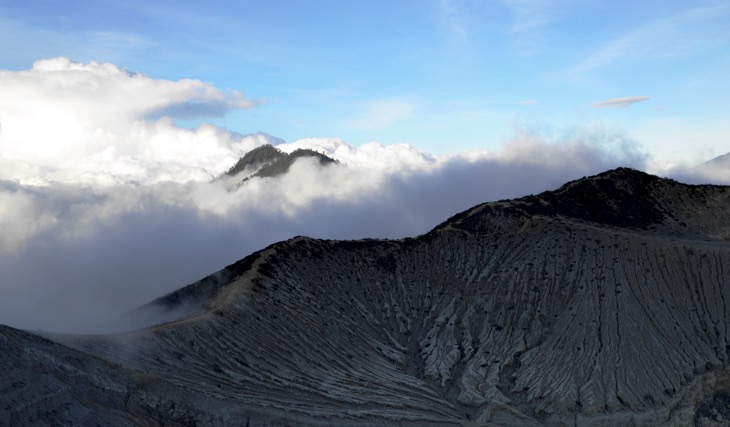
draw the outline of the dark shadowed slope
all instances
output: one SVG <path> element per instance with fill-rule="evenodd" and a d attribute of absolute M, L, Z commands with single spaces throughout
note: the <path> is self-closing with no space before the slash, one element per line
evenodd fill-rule
<path fill-rule="evenodd" d="M 241 179 L 245 180 L 252 177 L 275 177 L 286 173 L 296 160 L 303 158 L 315 158 L 320 165 L 325 165 L 336 163 L 336 160 L 316 151 L 308 149 L 298 149 L 288 154 L 283 152 L 271 145 L 266 144 L 251 151 L 239 159 L 237 163 L 226 172 L 225 176 L 233 177 L 237 176 Z"/>
<path fill-rule="evenodd" d="M 330 164 L 337 163 L 335 160 L 321 153 L 307 149 L 298 149 L 278 160 L 264 167 L 254 174 L 254 176 L 263 177 L 272 177 L 284 174 L 289 171 L 289 169 L 298 159 L 305 158 L 313 158 L 317 160 L 318 164 L 325 166 Z"/>
<path fill-rule="evenodd" d="M 229 169 L 225 175 L 234 176 L 242 173 L 247 174 L 252 174 L 264 167 L 288 156 L 268 143 L 252 150 L 239 159 L 236 164 Z"/>
<path fill-rule="evenodd" d="M 148 306 L 169 309 L 195 302 L 200 308 L 187 318 L 135 332 L 104 336 L 54 336 L 74 351 L 9 328 L 0 333 L 21 336 L 4 347 L 40 347 L 27 364 L 10 371 L 22 376 L 50 365 L 46 352 L 68 354 L 105 366 L 104 359 L 120 366 L 119 393 L 65 373 L 53 378 L 76 390 L 76 396 L 56 396 L 42 381 L 21 386 L 41 398 L 72 406 L 85 392 L 108 398 L 111 415 L 123 410 L 114 399 L 120 393 L 135 401 L 135 412 L 163 413 L 162 406 L 179 402 L 169 420 L 221 425 L 246 423 L 341 424 L 528 425 L 685 425 L 722 416 L 722 403 L 730 384 L 728 361 L 730 333 L 730 188 L 715 186 L 688 186 L 628 169 L 618 169 L 570 183 L 553 192 L 511 201 L 482 204 L 450 219 L 422 237 L 397 241 L 325 241 L 300 237 L 273 245 L 252 255 L 201 282 L 182 289 Z M 4 348 L 1 362 L 17 360 Z M 3 376 L 0 388 L 12 387 Z M 7 395 L 2 395 L 0 405 L 9 405 Z M 84 400 L 85 408 L 97 403 Z"/>

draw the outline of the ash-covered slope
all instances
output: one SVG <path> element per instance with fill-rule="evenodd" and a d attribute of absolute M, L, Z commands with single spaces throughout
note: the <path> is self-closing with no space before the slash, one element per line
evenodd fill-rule
<path fill-rule="evenodd" d="M 250 423 L 468 425 L 630 425 L 689 424 L 723 418 L 723 397 L 730 386 L 728 355 L 730 351 L 730 187 L 688 186 L 628 169 L 619 169 L 569 183 L 557 190 L 516 200 L 482 204 L 452 218 L 422 237 L 397 241 L 326 241 L 299 237 L 259 251 L 201 282 L 182 289 L 150 305 L 172 310 L 193 303 L 201 308 L 186 318 L 136 332 L 104 336 L 57 336 L 53 339 L 75 349 L 55 346 L 94 361 L 110 361 L 124 371 L 125 397 L 135 399 L 134 413 L 169 414 L 166 423 L 218 425 Z M 100 396 L 110 393 L 108 409 L 118 412 L 113 392 L 59 373 L 59 381 Z M 3 393 L 0 402 L 9 415 L 0 421 L 24 419 Z M 45 369 L 47 358 L 41 356 L 16 370 Z M 4 345 L 36 346 L 33 336 Z M 0 389 L 9 389 L 9 380 L 1 377 Z M 51 392 L 45 389 L 37 394 L 51 400 Z"/>

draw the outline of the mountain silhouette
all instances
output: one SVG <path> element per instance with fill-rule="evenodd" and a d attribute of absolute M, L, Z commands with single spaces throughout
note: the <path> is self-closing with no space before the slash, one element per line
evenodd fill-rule
<path fill-rule="evenodd" d="M 309 149 L 297 149 L 290 153 L 286 153 L 269 144 L 265 144 L 252 150 L 239 159 L 236 164 L 227 171 L 224 176 L 231 177 L 242 176 L 244 181 L 252 177 L 275 177 L 286 173 L 296 160 L 303 158 L 315 158 L 320 165 L 326 165 L 338 162 L 337 161 L 319 152 Z"/>

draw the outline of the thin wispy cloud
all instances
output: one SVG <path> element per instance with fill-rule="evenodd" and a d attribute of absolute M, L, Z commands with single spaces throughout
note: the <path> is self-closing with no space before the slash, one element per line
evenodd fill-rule
<path fill-rule="evenodd" d="M 442 25 L 453 39 L 459 42 L 462 42 L 466 40 L 468 34 L 463 14 L 457 4 L 459 0 L 439 0 L 437 8 L 440 21 Z"/>
<path fill-rule="evenodd" d="M 66 56 L 82 60 L 113 61 L 138 57 L 147 50 L 155 47 L 156 42 L 144 35 L 130 31 L 104 31 L 82 30 L 70 32 L 38 25 L 34 23 L 15 19 L 0 4 L 0 48 L 5 54 L 5 61 L 10 61 L 19 65 L 29 63 L 39 59 L 57 56 L 60 50 Z"/>
<path fill-rule="evenodd" d="M 553 1 L 537 0 L 503 0 L 503 4 L 507 7 L 513 18 L 512 23 L 508 26 L 507 34 L 511 43 L 514 47 L 514 51 L 522 56 L 532 56 L 544 50 L 547 36 L 560 13 L 563 2 L 558 0 Z"/>
<path fill-rule="evenodd" d="M 468 12 L 468 8 L 470 4 L 470 0 L 437 0 L 435 7 L 435 13 L 437 21 L 450 40 L 457 44 L 462 44 L 467 42 L 470 37 L 470 21 L 471 17 Z"/>
<path fill-rule="evenodd" d="M 630 106 L 636 103 L 646 101 L 652 98 L 648 96 L 630 96 L 628 97 L 622 97 L 599 101 L 592 103 L 592 108 L 625 108 Z"/>
<path fill-rule="evenodd" d="M 417 106 L 417 102 L 414 98 L 406 97 L 392 97 L 390 98 L 379 99 L 368 102 L 365 110 L 356 117 L 350 120 L 348 124 L 357 129 L 371 131 L 384 129 L 399 121 L 405 120 L 411 118 Z"/>
<path fill-rule="evenodd" d="M 648 23 L 614 39 L 591 53 L 572 68 L 572 73 L 581 73 L 605 67 L 619 62 L 652 61 L 691 56 L 725 46 L 730 38 L 730 32 L 725 24 L 730 17 L 730 5 L 719 3 L 711 6 L 685 10 L 675 15 Z"/>
<path fill-rule="evenodd" d="M 505 4 L 514 14 L 514 22 L 509 31 L 513 33 L 519 33 L 538 29 L 548 24 L 551 19 L 551 12 L 550 7 L 551 3 L 543 0 L 503 0 Z"/>

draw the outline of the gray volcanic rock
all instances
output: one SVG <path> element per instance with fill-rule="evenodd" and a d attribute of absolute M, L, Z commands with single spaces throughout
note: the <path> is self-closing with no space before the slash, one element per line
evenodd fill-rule
<path fill-rule="evenodd" d="M 206 396 L 200 396 L 157 378 L 150 378 L 145 374 L 61 345 L 29 333 L 0 325 L 0 423 L 5 426 L 50 425 L 104 425 L 123 426 L 146 425 L 156 421 L 170 425 L 189 425 L 192 418 L 187 414 L 195 410 L 195 406 L 206 402 Z M 220 423 L 220 419 L 210 418 L 206 420 Z"/>
<path fill-rule="evenodd" d="M 451 218 L 423 236 L 401 240 L 329 241 L 298 237 L 253 254 L 210 277 L 149 304 L 148 308 L 200 307 L 185 318 L 137 331 L 111 335 L 50 337 L 59 344 L 10 328 L 0 328 L 0 409 L 0 423 L 33 424 L 49 401 L 60 424 L 92 409 L 108 415 L 108 425 L 143 424 L 144 417 L 168 424 L 233 425 L 375 425 L 719 425 L 728 412 L 730 321 L 730 187 L 685 185 L 628 169 L 619 169 L 566 184 L 558 190 L 516 200 L 482 204 Z M 26 381 L 24 395 L 8 393 L 18 381 Z M 33 383 L 25 379 L 43 373 Z M 60 387 L 69 393 L 51 392 Z"/>

